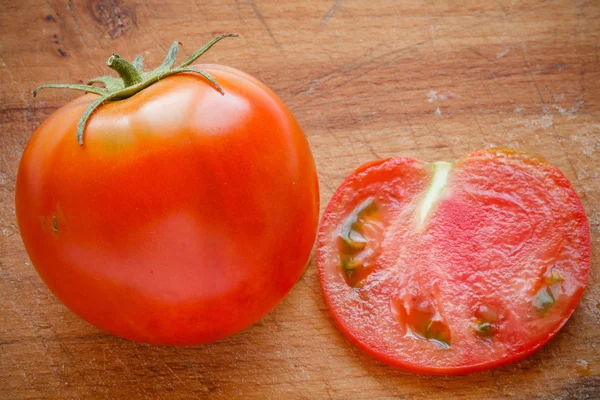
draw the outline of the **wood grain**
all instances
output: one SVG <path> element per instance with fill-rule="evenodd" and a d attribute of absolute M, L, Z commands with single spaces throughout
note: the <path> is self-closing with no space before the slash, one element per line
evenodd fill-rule
<path fill-rule="evenodd" d="M 258 0 L 45 0 L 4 0 L 0 17 L 0 389 L 1 399 L 57 398 L 66 399 L 256 398 L 541 399 L 598 399 L 600 388 L 600 2 L 559 0 L 517 1 L 446 0 L 401 2 L 389 0 L 274 1 Z M 344 177 L 364 161 L 398 155 L 430 160 L 449 160 L 488 146 L 507 146 L 543 155 L 564 171 L 582 198 L 590 220 L 593 239 L 593 269 L 585 295 L 571 320 L 550 344 L 530 358 L 507 367 L 471 375 L 446 378 L 413 375 L 375 361 L 352 346 L 334 326 L 322 297 L 314 261 L 290 294 L 266 319 L 238 335 L 211 345 L 182 348 L 157 347 L 125 341 L 103 333 L 74 316 L 51 295 L 30 264 L 19 237 L 14 208 L 15 177 L 21 152 L 33 131 L 54 110 L 77 94 L 59 91 L 43 93 L 34 101 L 30 91 L 44 82 L 78 82 L 106 72 L 105 61 L 113 50 L 130 59 L 142 52 L 148 65 L 157 65 L 172 40 L 182 40 L 185 55 L 219 32 L 238 32 L 241 38 L 221 43 L 204 60 L 240 68 L 266 82 L 293 110 L 312 146 L 319 171 L 322 209 Z M 580 366 L 588 363 L 589 375 Z"/>

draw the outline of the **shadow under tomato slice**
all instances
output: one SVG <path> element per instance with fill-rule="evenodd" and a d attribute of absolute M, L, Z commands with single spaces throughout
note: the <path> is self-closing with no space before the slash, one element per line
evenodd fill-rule
<path fill-rule="evenodd" d="M 401 158 L 383 160 L 361 167 L 338 188 L 323 215 L 318 240 L 318 263 L 322 287 L 331 312 L 343 333 L 367 353 L 385 362 L 417 372 L 439 374 L 457 374 L 490 368 L 520 359 L 541 347 L 564 325 L 578 303 L 587 282 L 590 265 L 590 240 L 588 223 L 579 199 L 562 173 L 544 160 L 518 152 L 493 149 L 471 154 L 453 163 L 427 163 Z"/>

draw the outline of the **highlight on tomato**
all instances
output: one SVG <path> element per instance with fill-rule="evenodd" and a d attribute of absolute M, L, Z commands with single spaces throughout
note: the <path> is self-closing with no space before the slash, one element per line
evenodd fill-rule
<path fill-rule="evenodd" d="M 317 241 L 318 266 L 322 288 L 331 313 L 342 332 L 363 351 L 381 361 L 415 372 L 433 374 L 461 374 L 495 367 L 521 359 L 540 348 L 554 336 L 573 313 L 585 288 L 590 268 L 590 230 L 582 204 L 569 182 L 559 170 L 540 158 L 509 150 L 491 149 L 477 152 L 453 162 L 428 163 L 406 158 L 394 158 L 376 161 L 362 166 L 347 178 L 337 190 L 323 215 Z"/>
<path fill-rule="evenodd" d="M 219 40 L 235 35 L 220 35 L 174 68 L 179 43 L 173 43 L 163 64 L 151 72 L 143 69 L 141 56 L 131 63 L 115 54 L 106 62 L 120 77 L 103 76 L 93 79 L 86 85 L 45 85 L 40 88 L 68 88 L 88 92 L 55 111 L 35 132 L 23 152 L 16 183 L 16 209 L 19 228 L 29 257 L 46 285 L 71 311 L 103 330 L 122 337 L 143 342 L 170 345 L 192 345 L 220 340 L 249 326 L 273 310 L 300 277 L 308 261 L 317 230 L 319 207 L 318 180 L 311 151 L 301 128 L 289 109 L 267 86 L 244 72 L 225 66 L 193 63 Z"/>

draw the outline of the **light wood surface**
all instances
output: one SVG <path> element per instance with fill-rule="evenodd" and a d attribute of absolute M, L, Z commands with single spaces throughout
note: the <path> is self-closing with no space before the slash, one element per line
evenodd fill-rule
<path fill-rule="evenodd" d="M 160 0 L 3 0 L 0 21 L 0 399 L 43 398 L 79 399 L 104 398 L 265 398 L 534 399 L 600 399 L 600 79 L 600 2 L 576 0 L 496 1 L 288 0 Z M 375 361 L 351 345 L 334 325 L 322 297 L 314 261 L 286 299 L 270 315 L 250 329 L 218 343 L 198 347 L 170 348 L 133 343 L 103 333 L 76 317 L 51 295 L 36 273 L 25 252 L 16 226 L 14 202 L 15 178 L 20 156 L 30 135 L 47 116 L 77 93 L 50 90 L 33 99 L 31 90 L 44 82 L 78 82 L 108 72 L 105 61 L 115 51 L 129 59 L 145 53 L 147 66 L 158 64 L 173 40 L 183 41 L 182 58 L 220 32 L 238 32 L 241 37 L 221 42 L 202 60 L 240 68 L 267 83 L 291 107 L 312 145 L 320 177 L 322 210 L 344 177 L 365 161 L 399 155 L 429 160 L 449 160 L 489 146 L 511 147 L 542 155 L 563 170 L 581 197 L 590 221 L 593 240 L 593 268 L 583 300 L 564 329 L 545 348 L 524 361 L 499 369 L 460 377 L 432 377 L 410 374 Z"/>

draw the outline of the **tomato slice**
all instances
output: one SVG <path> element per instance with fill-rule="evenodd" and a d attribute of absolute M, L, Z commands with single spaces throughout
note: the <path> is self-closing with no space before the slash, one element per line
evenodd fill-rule
<path fill-rule="evenodd" d="M 325 298 L 340 329 L 352 342 L 377 359 L 415 372 L 437 374 L 460 374 L 499 366 L 522 358 L 538 349 L 554 336 L 570 316 L 578 303 L 587 282 L 590 266 L 590 231 L 583 207 L 569 182 L 559 170 L 540 158 L 507 150 L 494 149 L 474 153 L 453 163 L 427 163 L 405 158 L 384 159 L 361 167 L 346 179 L 333 196 L 323 216 L 318 239 L 318 267 Z"/>

